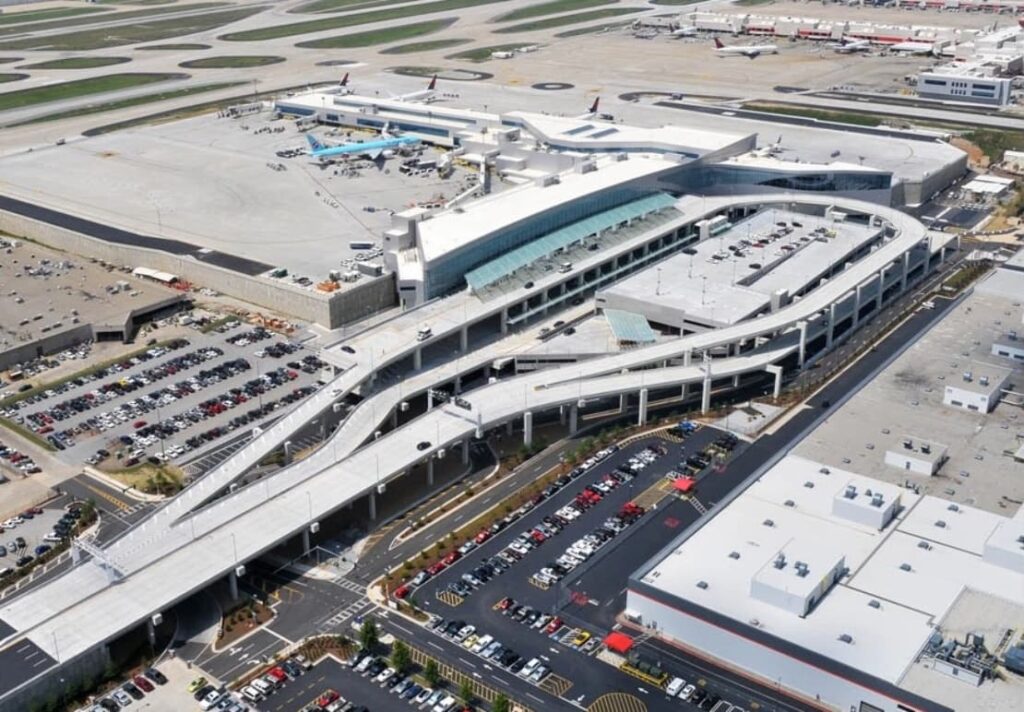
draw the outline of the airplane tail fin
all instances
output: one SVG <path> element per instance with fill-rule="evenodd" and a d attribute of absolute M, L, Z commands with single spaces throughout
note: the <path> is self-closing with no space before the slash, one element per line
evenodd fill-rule
<path fill-rule="evenodd" d="M 312 152 L 321 151 L 324 147 L 311 133 L 307 133 L 306 138 Z"/>
<path fill-rule="evenodd" d="M 427 88 L 427 90 L 432 91 L 436 89 L 437 79 L 437 75 L 435 74 L 432 78 Z"/>
<path fill-rule="evenodd" d="M 596 97 L 593 103 L 589 109 L 589 114 L 596 114 L 598 111 L 600 97 Z"/>
<path fill-rule="evenodd" d="M 715 45 L 716 49 L 721 49 L 725 48 L 725 46 L 721 41 L 719 38 L 715 37 L 714 40 Z"/>
<path fill-rule="evenodd" d="M 348 85 L 349 79 L 349 74 L 347 71 L 344 76 L 338 85 L 344 87 Z"/>

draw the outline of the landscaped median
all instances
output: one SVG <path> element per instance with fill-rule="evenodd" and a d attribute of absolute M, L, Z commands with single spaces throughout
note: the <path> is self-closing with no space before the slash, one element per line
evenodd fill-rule
<path fill-rule="evenodd" d="M 510 26 L 503 26 L 492 31 L 497 34 L 507 34 L 536 31 L 601 19 L 620 16 L 640 12 L 643 8 L 606 8 L 535 20 Z"/>
<path fill-rule="evenodd" d="M 392 26 L 376 30 L 340 35 L 297 43 L 296 46 L 302 48 L 331 49 L 363 47 L 403 40 L 437 32 L 445 29 L 457 21 L 456 17 L 441 19 L 409 24 Z"/>
<path fill-rule="evenodd" d="M 60 100 L 69 99 L 96 94 L 123 90 L 166 81 L 188 79 L 190 75 L 179 73 L 121 73 L 51 84 L 0 94 L 0 111 L 23 108 Z"/>

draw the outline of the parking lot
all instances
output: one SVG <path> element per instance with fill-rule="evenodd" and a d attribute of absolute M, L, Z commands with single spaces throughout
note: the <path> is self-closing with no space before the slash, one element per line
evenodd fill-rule
<path fill-rule="evenodd" d="M 355 672 L 349 666 L 327 656 L 310 669 L 295 677 L 288 676 L 254 706 L 262 712 L 299 712 L 311 708 L 317 710 L 338 710 L 348 707 L 349 712 L 388 712 L 395 708 L 396 696 L 389 694 L 389 688 L 384 688 Z"/>
<path fill-rule="evenodd" d="M 66 514 L 62 507 L 35 507 L 0 523 L 0 571 L 17 568 L 20 561 L 22 566 L 32 563 L 25 558 L 33 559 L 49 550 L 60 538 L 52 536 L 55 524 Z"/>
<path fill-rule="evenodd" d="M 565 699 L 591 701 L 607 690 L 610 676 L 620 676 L 594 657 L 624 606 L 623 581 L 650 548 L 664 545 L 666 526 L 674 530 L 698 518 L 705 507 L 698 499 L 673 495 L 675 479 L 692 477 L 698 493 L 703 483 L 712 484 L 746 444 L 714 428 L 690 426 L 683 432 L 672 434 L 672 441 L 652 437 L 614 452 L 603 452 L 597 460 L 561 480 L 525 512 L 514 512 L 492 532 L 478 534 L 479 545 L 449 554 L 446 565 L 419 575 L 420 587 L 404 593 L 435 616 L 428 627 L 433 635 L 458 649 L 457 656 L 472 669 L 503 669 L 528 685 Z M 675 683 L 671 698 L 663 690 L 673 679 L 673 661 L 667 656 L 658 657 L 668 673 L 659 683 L 643 680 L 661 694 L 644 700 L 650 709 L 672 709 L 682 705 L 677 695 L 698 681 L 682 665 L 675 671 L 686 684 Z M 702 684 L 689 691 L 692 699 L 710 700 L 717 696 Z M 633 686 L 623 675 L 617 684 Z"/>
<path fill-rule="evenodd" d="M 323 363 L 301 346 L 259 327 L 247 327 L 234 320 L 207 334 L 196 331 L 186 337 L 152 345 L 134 356 L 31 395 L 4 409 L 1 415 L 37 433 L 64 454 L 60 457 L 110 468 L 129 467 L 149 458 L 178 462 L 190 459 L 232 431 L 257 424 L 278 410 L 315 391 Z"/>

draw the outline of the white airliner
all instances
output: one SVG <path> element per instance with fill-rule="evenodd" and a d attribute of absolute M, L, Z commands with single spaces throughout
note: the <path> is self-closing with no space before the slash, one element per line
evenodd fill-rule
<path fill-rule="evenodd" d="M 714 40 L 716 52 L 719 56 L 744 56 L 752 59 L 762 54 L 778 54 L 778 47 L 775 45 L 748 45 L 726 46 L 716 37 Z"/>
<path fill-rule="evenodd" d="M 677 38 L 682 38 L 693 37 L 697 35 L 698 29 L 696 26 L 682 26 L 672 31 L 670 36 Z"/>
<path fill-rule="evenodd" d="M 864 39 L 854 40 L 847 39 L 844 37 L 838 43 L 834 43 L 829 45 L 835 52 L 844 54 L 865 51 L 869 51 L 871 47 L 869 40 Z"/>
<path fill-rule="evenodd" d="M 392 97 L 393 99 L 410 102 L 419 102 L 430 103 L 435 100 L 435 93 L 437 82 L 437 75 L 435 74 L 432 78 L 426 89 Z"/>

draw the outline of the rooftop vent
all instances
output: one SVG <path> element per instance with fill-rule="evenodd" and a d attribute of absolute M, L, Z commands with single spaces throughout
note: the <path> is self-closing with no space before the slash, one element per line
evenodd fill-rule
<path fill-rule="evenodd" d="M 922 549 L 925 550 L 929 550 L 932 548 L 931 547 L 927 541 L 922 540 L 918 542 L 917 547 Z"/>
<path fill-rule="evenodd" d="M 852 644 L 853 640 L 852 636 L 848 634 L 844 633 L 839 636 L 838 640 L 847 644 Z"/>
<path fill-rule="evenodd" d="M 938 520 L 935 522 L 935 526 L 942 529 L 946 528 L 946 522 L 943 520 Z"/>
<path fill-rule="evenodd" d="M 856 487 L 852 485 L 848 485 L 844 491 L 844 497 L 848 499 L 856 499 Z"/>
<path fill-rule="evenodd" d="M 740 556 L 739 552 L 735 551 L 731 551 L 729 555 L 729 558 L 737 560 L 741 557 Z"/>
<path fill-rule="evenodd" d="M 1018 335 L 1017 331 L 1013 330 L 1012 330 L 1008 333 L 1008 337 L 1010 341 L 1015 341 L 1018 339 Z"/>
<path fill-rule="evenodd" d="M 879 601 L 875 599 L 871 599 L 868 603 L 869 607 L 875 608 L 876 609 L 880 609 L 881 605 Z"/>
<path fill-rule="evenodd" d="M 959 510 L 959 506 L 955 503 L 950 503 L 947 507 L 947 511 L 958 512 Z"/>
<path fill-rule="evenodd" d="M 706 590 L 708 588 L 708 584 L 706 581 L 700 580 L 702 581 L 698 581 L 696 585 L 698 588 Z"/>
<path fill-rule="evenodd" d="M 913 442 L 911 439 L 907 438 L 902 441 L 902 443 L 904 448 L 910 450 L 913 448 Z"/>
<path fill-rule="evenodd" d="M 773 562 L 773 566 L 777 569 L 781 569 L 785 567 L 786 563 L 786 559 L 784 554 L 780 552 L 777 556 Z"/>
<path fill-rule="evenodd" d="M 811 481 L 806 481 L 803 486 L 806 488 L 814 488 L 814 483 Z"/>
<path fill-rule="evenodd" d="M 827 467 L 822 467 L 819 469 L 819 473 L 827 475 L 830 474 L 830 469 Z"/>
<path fill-rule="evenodd" d="M 795 503 L 793 500 L 789 499 L 784 502 L 784 506 L 789 507 L 795 507 Z"/>
<path fill-rule="evenodd" d="M 870 503 L 872 507 L 881 508 L 883 504 L 883 497 L 881 493 L 876 493 L 872 498 Z"/>
<path fill-rule="evenodd" d="M 903 571 L 908 572 L 912 571 L 912 566 L 908 563 L 902 563 L 899 568 Z"/>
<path fill-rule="evenodd" d="M 930 445 L 926 443 L 922 443 L 921 448 L 921 452 L 924 454 L 930 454 L 931 450 L 931 446 Z"/>
<path fill-rule="evenodd" d="M 774 527 L 774 521 L 771 519 L 766 519 L 763 521 L 763 525 L 767 527 Z"/>
<path fill-rule="evenodd" d="M 806 577 L 809 572 L 809 567 L 805 562 L 797 561 L 794 565 L 796 572 L 797 576 L 802 577 Z"/>
<path fill-rule="evenodd" d="M 973 379 L 973 375 L 971 371 L 967 371 L 963 372 L 962 377 L 964 382 L 971 382 Z"/>

